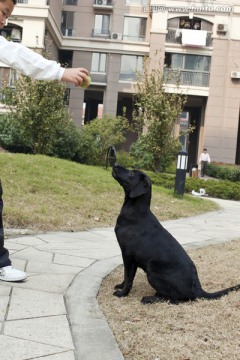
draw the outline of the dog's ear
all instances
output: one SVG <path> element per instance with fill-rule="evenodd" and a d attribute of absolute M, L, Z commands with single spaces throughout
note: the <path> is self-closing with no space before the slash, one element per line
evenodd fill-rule
<path fill-rule="evenodd" d="M 131 191 L 129 195 L 131 199 L 132 198 L 136 198 L 146 193 L 150 189 L 151 185 L 150 179 L 146 176 L 145 176 L 143 180 L 136 185 Z"/>

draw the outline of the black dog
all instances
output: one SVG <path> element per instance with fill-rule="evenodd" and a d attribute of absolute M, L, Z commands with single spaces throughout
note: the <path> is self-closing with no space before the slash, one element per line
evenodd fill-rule
<path fill-rule="evenodd" d="M 151 194 L 151 181 L 147 175 L 142 172 L 135 170 L 128 170 L 118 165 L 114 165 L 112 172 L 113 176 L 123 188 L 125 192 L 125 199 L 120 213 L 117 219 L 115 230 L 116 236 L 122 252 L 124 267 L 124 281 L 120 284 L 116 285 L 114 295 L 120 297 L 127 296 L 132 287 L 133 282 L 138 266 L 146 272 L 149 283 L 156 291 L 155 296 L 147 296 L 142 298 L 142 304 L 150 303 L 165 300 L 175 303 L 182 301 L 194 300 L 200 298 L 215 299 L 227 294 L 231 291 L 240 289 L 240 284 L 234 287 L 229 288 L 213 293 L 207 293 L 202 289 L 195 265 L 183 248 L 177 241 L 159 222 L 150 210 Z"/>

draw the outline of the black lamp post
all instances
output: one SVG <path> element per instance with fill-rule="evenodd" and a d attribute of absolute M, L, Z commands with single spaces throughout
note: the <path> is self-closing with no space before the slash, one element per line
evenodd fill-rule
<path fill-rule="evenodd" d="M 109 146 L 108 150 L 107 148 L 106 163 L 106 170 L 108 167 L 109 164 L 112 168 L 115 165 L 116 161 L 116 150 L 114 146 Z"/>
<path fill-rule="evenodd" d="M 176 173 L 175 184 L 174 193 L 178 194 L 179 195 L 183 195 L 184 193 L 185 185 L 186 173 L 187 171 L 188 155 L 187 151 L 183 150 L 180 150 L 178 154 L 177 166 Z"/>

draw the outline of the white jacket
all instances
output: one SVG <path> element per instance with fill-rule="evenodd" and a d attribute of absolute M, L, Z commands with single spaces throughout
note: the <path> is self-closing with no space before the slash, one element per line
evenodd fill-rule
<path fill-rule="evenodd" d="M 57 62 L 46 59 L 39 54 L 20 44 L 8 41 L 2 36 L 0 36 L 0 61 L 9 66 L 17 70 L 23 74 L 34 78 L 40 80 L 61 80 L 64 70 Z"/>

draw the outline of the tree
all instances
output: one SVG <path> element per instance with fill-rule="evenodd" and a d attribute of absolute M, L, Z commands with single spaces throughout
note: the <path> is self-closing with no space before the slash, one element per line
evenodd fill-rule
<path fill-rule="evenodd" d="M 120 116 L 114 117 L 110 115 L 104 115 L 103 118 L 99 119 L 92 120 L 90 123 L 85 125 L 81 128 L 80 133 L 79 147 L 78 154 L 76 160 L 82 163 L 93 165 L 103 165 L 105 162 L 105 158 L 108 147 L 112 145 L 119 149 L 126 140 L 126 131 L 130 129 L 130 126 L 128 120 Z"/>
<path fill-rule="evenodd" d="M 64 99 L 65 91 L 65 85 L 58 81 L 48 81 L 36 80 L 26 76 L 20 75 L 19 79 L 16 81 L 14 90 L 7 88 L 4 89 L 5 100 L 11 111 L 10 116 L 11 120 L 19 125 L 23 132 L 24 142 L 31 148 L 34 153 L 48 154 L 53 148 L 57 129 L 62 128 L 62 129 L 69 124 L 70 118 L 67 112 Z"/>
<path fill-rule="evenodd" d="M 149 59 L 145 59 L 143 72 L 137 75 L 135 103 L 137 108 L 132 115 L 139 128 L 139 136 L 137 142 L 131 146 L 131 154 L 135 157 L 137 166 L 150 168 L 155 171 L 163 171 L 172 161 L 180 148 L 180 144 L 178 139 L 181 134 L 176 137 L 175 130 L 175 126 L 178 120 L 183 107 L 186 101 L 186 96 L 180 93 L 178 77 L 174 73 L 177 83 L 173 92 L 166 91 L 167 76 L 164 76 L 158 65 L 153 69 L 149 71 Z"/>
<path fill-rule="evenodd" d="M 5 86 L 2 91 L 3 97 L 10 110 L 9 120 L 12 128 L 21 129 L 21 134 L 20 143 L 32 150 L 33 153 L 50 154 L 53 152 L 54 145 L 60 130 L 63 132 L 64 128 L 68 129 L 72 121 L 67 111 L 65 100 L 66 89 L 66 85 L 58 80 L 50 81 L 36 80 L 30 77 L 20 75 L 14 85 L 14 89 Z M 45 58 L 49 58 L 49 53 L 43 50 L 42 54 Z M 14 137 L 16 140 L 16 133 Z"/>

